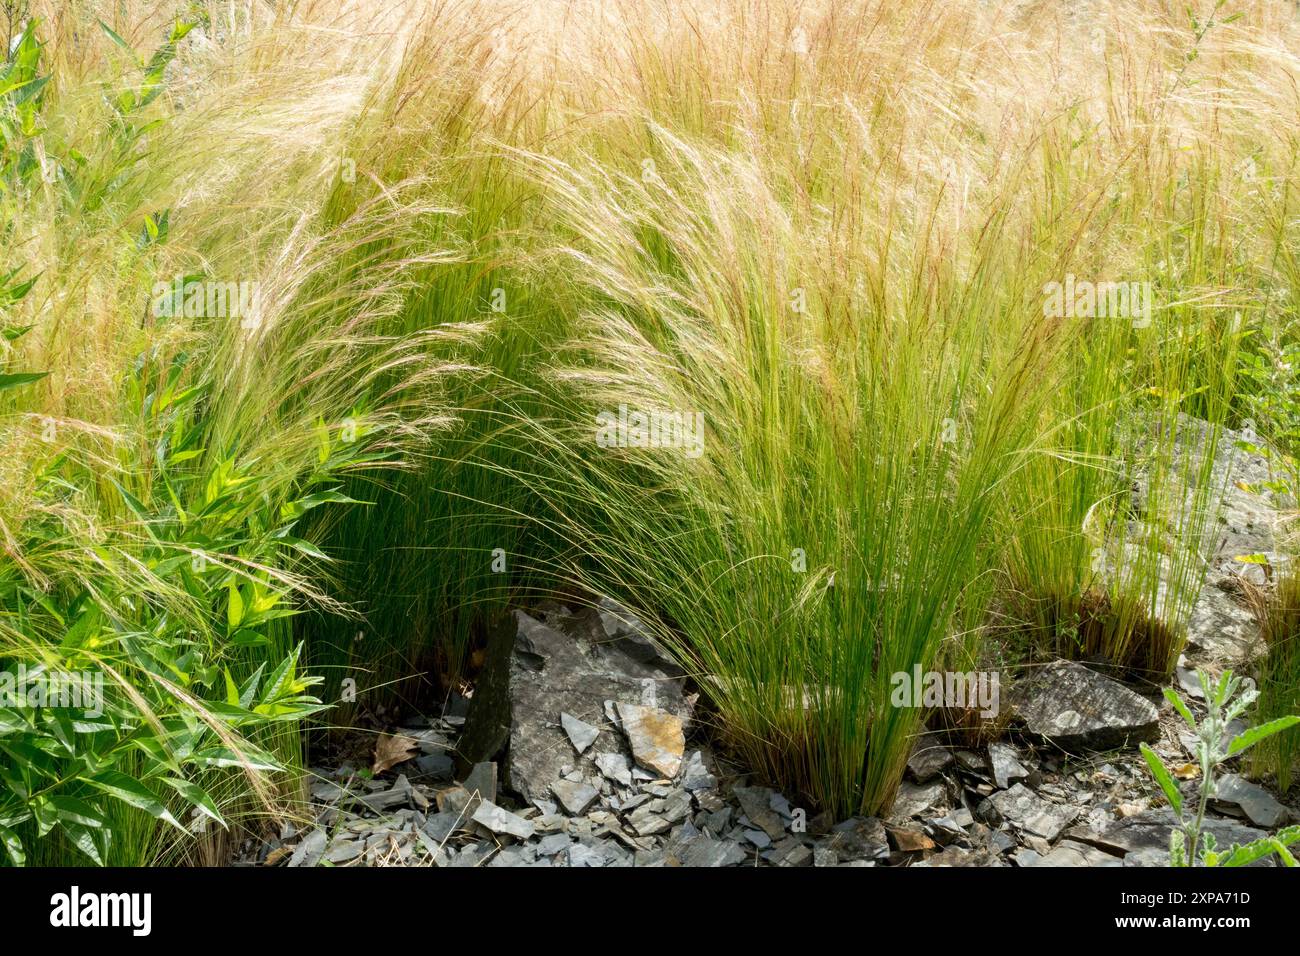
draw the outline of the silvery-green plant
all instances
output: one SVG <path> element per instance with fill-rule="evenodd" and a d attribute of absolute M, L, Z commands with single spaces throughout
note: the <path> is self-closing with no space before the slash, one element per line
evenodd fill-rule
<path fill-rule="evenodd" d="M 1171 774 L 1151 748 L 1142 743 L 1141 751 L 1152 773 L 1168 800 L 1177 821 L 1170 839 L 1170 866 L 1181 867 L 1199 865 L 1211 867 L 1232 867 L 1246 865 L 1275 852 L 1286 866 L 1296 866 L 1298 861 L 1287 847 L 1300 840 L 1300 826 L 1289 827 L 1272 836 L 1220 851 L 1212 833 L 1202 833 L 1207 806 L 1217 787 L 1216 769 L 1224 762 L 1263 740 L 1300 723 L 1300 716 L 1286 716 L 1229 736 L 1229 726 L 1250 708 L 1259 695 L 1253 681 L 1236 676 L 1228 669 L 1216 680 L 1201 669 L 1198 676 L 1206 702 L 1206 715 L 1199 722 L 1183 699 L 1170 688 L 1164 690 L 1165 696 L 1195 735 L 1194 755 L 1200 771 L 1200 780 L 1194 808 L 1190 807 Z"/>

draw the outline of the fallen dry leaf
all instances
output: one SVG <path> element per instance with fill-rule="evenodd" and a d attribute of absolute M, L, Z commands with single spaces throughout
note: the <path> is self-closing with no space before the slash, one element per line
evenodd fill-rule
<path fill-rule="evenodd" d="M 409 737 L 398 735 L 381 735 L 376 741 L 375 757 L 371 772 L 380 774 L 394 766 L 410 759 L 418 748 L 417 741 Z"/>
<path fill-rule="evenodd" d="M 1198 775 L 1199 771 L 1196 765 L 1192 763 L 1187 763 L 1174 769 L 1172 774 L 1177 778 L 1183 780 L 1188 780 L 1193 779 Z"/>

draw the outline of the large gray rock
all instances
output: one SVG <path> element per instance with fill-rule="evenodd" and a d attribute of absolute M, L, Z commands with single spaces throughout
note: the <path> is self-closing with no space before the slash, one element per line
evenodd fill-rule
<path fill-rule="evenodd" d="M 1209 552 L 1206 578 L 1187 619 L 1188 656 L 1193 664 L 1240 667 L 1262 651 L 1259 629 L 1244 603 L 1237 598 L 1239 576 L 1263 584 L 1263 566 L 1239 563 L 1238 556 L 1264 553 L 1276 564 L 1278 514 L 1295 508 L 1294 496 L 1267 484 L 1274 478 L 1269 459 L 1250 446 L 1262 447 L 1265 443 L 1251 432 L 1223 428 L 1213 449 L 1209 446 L 1210 428 L 1204 421 L 1180 414 L 1173 449 L 1172 474 L 1198 475 L 1208 452 L 1214 456 L 1209 484 L 1213 493 L 1210 507 L 1217 512 L 1215 525 L 1204 528 Z M 1141 470 L 1135 476 L 1132 500 L 1133 514 L 1144 515 L 1152 526 L 1173 529 L 1196 526 L 1187 519 L 1195 505 L 1195 489 L 1187 488 L 1180 504 L 1166 489 L 1161 499 L 1162 515 L 1150 515 L 1149 477 Z M 1136 537 L 1142 534 L 1141 524 L 1130 530 Z M 1195 544 L 1177 534 L 1183 547 Z"/>
<path fill-rule="evenodd" d="M 1194 664 L 1209 664 L 1217 668 L 1225 666 L 1239 667 L 1263 653 L 1265 645 L 1255 616 L 1234 596 L 1233 578 L 1221 574 L 1217 579 L 1207 583 L 1200 593 L 1190 612 L 1187 627 L 1187 658 Z"/>
<path fill-rule="evenodd" d="M 563 776 L 561 768 L 591 767 L 591 755 L 627 752 L 620 733 L 609 725 L 605 701 L 652 707 L 687 723 L 691 710 L 683 695 L 680 670 L 658 654 L 658 646 L 606 606 L 563 620 L 563 633 L 518 610 L 490 638 L 486 666 L 480 677 L 458 749 L 461 765 L 500 757 L 502 785 L 530 801 L 548 798 L 552 784 Z M 599 734 L 579 758 L 560 715 L 565 714 L 601 729 Z"/>
<path fill-rule="evenodd" d="M 1139 741 L 1154 741 L 1159 735 L 1158 710 L 1153 703 L 1119 683 L 1077 663 L 1059 660 L 1034 670 L 1014 685 L 1009 696 L 1014 715 L 1025 723 L 1029 733 L 1066 751 L 1108 750 Z"/>
<path fill-rule="evenodd" d="M 1073 828 L 1066 833 L 1070 838 L 1093 846 L 1113 854 L 1126 854 L 1125 865 L 1158 865 L 1167 866 L 1170 837 L 1174 823 L 1172 811 L 1168 807 L 1146 811 L 1129 817 L 1117 819 L 1099 831 L 1081 827 Z M 1203 832 L 1213 833 L 1219 850 L 1226 850 L 1231 844 L 1246 844 L 1265 836 L 1264 831 L 1244 826 L 1232 820 L 1208 817 L 1204 820 Z M 1271 861 L 1265 860 L 1261 865 L 1272 865 Z"/>

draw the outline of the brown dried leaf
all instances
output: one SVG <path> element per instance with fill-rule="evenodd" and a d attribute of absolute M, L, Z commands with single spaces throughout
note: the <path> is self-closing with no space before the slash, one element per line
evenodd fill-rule
<path fill-rule="evenodd" d="M 378 774 L 382 773 L 394 766 L 410 759 L 418 748 L 418 742 L 412 738 L 399 735 L 382 735 L 376 740 L 375 757 L 371 772 Z"/>
<path fill-rule="evenodd" d="M 271 851 L 268 855 L 263 865 L 268 867 L 277 865 L 283 859 L 292 853 L 294 847 L 284 846 L 280 846 Z"/>

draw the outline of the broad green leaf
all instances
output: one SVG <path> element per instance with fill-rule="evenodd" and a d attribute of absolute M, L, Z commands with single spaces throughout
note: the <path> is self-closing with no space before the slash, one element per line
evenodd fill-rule
<path fill-rule="evenodd" d="M 133 61 L 139 66 L 140 61 L 138 56 L 128 42 L 113 30 L 101 19 L 97 18 L 97 22 L 107 36 L 122 49 L 129 53 Z"/>
<path fill-rule="evenodd" d="M 83 826 L 73 823 L 62 823 L 62 827 L 69 837 L 74 846 L 93 861 L 97 866 L 104 866 L 104 861 L 100 847 L 95 837 L 95 832 L 104 832 L 103 830 L 93 831 Z"/>
<path fill-rule="evenodd" d="M 116 798 L 180 829 L 184 829 L 156 795 L 139 781 L 123 773 L 116 771 L 106 771 L 87 779 L 88 783 Z"/>
<path fill-rule="evenodd" d="M 57 814 L 61 821 L 68 821 L 88 827 L 97 828 L 104 826 L 106 822 L 102 812 L 99 808 L 80 799 L 72 797 L 55 795 L 48 798 L 48 804 Z"/>
<path fill-rule="evenodd" d="M 244 605 L 238 587 L 232 583 L 227 586 L 228 594 L 227 621 L 229 629 L 233 631 L 238 628 L 244 617 Z"/>
<path fill-rule="evenodd" d="M 1165 697 L 1191 729 L 1195 730 L 1197 726 L 1196 720 L 1190 710 L 1180 696 L 1170 688 L 1164 688 L 1163 693 Z"/>
<path fill-rule="evenodd" d="M 225 828 L 226 823 L 219 812 L 213 799 L 205 790 L 190 782 L 179 778 L 165 777 L 161 781 L 175 790 L 186 800 L 193 805 L 203 814 Z"/>
<path fill-rule="evenodd" d="M 37 373 L 10 373 L 0 374 L 0 391 L 2 391 L 41 380 L 49 374 L 48 372 L 41 372 Z"/>
<path fill-rule="evenodd" d="M 242 757 L 233 750 L 226 747 L 216 747 L 203 750 L 194 755 L 193 760 L 201 766 L 213 768 L 230 768 L 257 771 L 279 771 L 283 769 L 275 760 L 258 749 L 242 742 L 240 748 Z"/>
<path fill-rule="evenodd" d="M 325 561 L 333 561 L 327 554 L 314 544 L 306 540 L 285 535 L 277 540 L 283 544 L 308 556 Z"/>
<path fill-rule="evenodd" d="M 233 633 L 229 639 L 232 644 L 245 647 L 260 646 L 269 646 L 271 642 L 267 636 L 255 630 L 248 628 L 241 628 Z"/>
<path fill-rule="evenodd" d="M 16 867 L 23 867 L 27 861 L 23 845 L 17 834 L 13 831 L 4 826 L 0 826 L 0 845 L 4 848 L 12 863 Z"/>
<path fill-rule="evenodd" d="M 1141 743 L 1140 748 L 1143 756 L 1154 777 L 1161 787 L 1176 815 L 1181 815 L 1182 809 L 1182 795 L 1172 777 L 1160 759 L 1148 745 Z"/>
<path fill-rule="evenodd" d="M 1228 756 L 1232 756 L 1243 751 L 1261 741 L 1300 723 L 1300 716 L 1286 716 L 1249 729 L 1232 740 L 1228 749 Z"/>
<path fill-rule="evenodd" d="M 223 672 L 226 695 L 226 703 L 235 706 L 239 704 L 239 691 L 228 669 L 223 668 Z"/>

